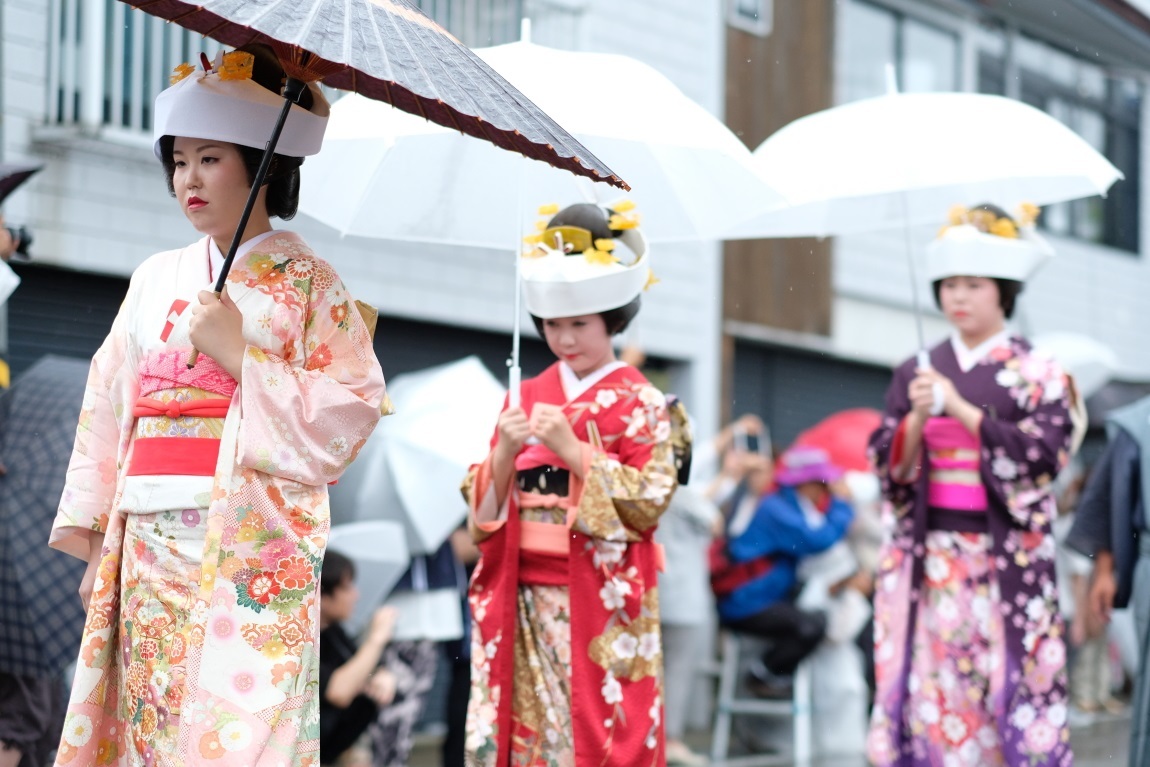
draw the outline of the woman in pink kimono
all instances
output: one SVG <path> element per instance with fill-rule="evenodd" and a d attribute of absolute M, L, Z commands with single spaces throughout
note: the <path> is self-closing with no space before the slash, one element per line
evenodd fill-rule
<path fill-rule="evenodd" d="M 896 369 L 887 397 L 885 416 L 870 442 L 892 518 L 891 537 L 882 555 L 875 593 L 876 691 L 868 748 L 871 763 L 879 767 L 1068 767 L 1072 762 L 1067 721 L 1065 628 L 1058 610 L 1051 525 L 1056 511 L 1050 483 L 1068 460 L 1072 428 L 1065 377 L 1053 362 L 1035 355 L 1027 342 L 1005 328 L 1023 282 L 1050 253 L 1029 223 L 1021 226 L 996 207 L 982 206 L 970 211 L 956 210 L 950 225 L 928 249 L 928 269 L 938 304 L 954 328 L 953 336 L 929 351 L 929 365 L 911 359 Z"/>
<path fill-rule="evenodd" d="M 305 107 L 292 106 L 266 186 L 261 189 L 223 292 L 218 298 L 210 291 L 239 221 L 258 159 L 282 99 L 272 91 L 283 77 L 273 56 L 230 53 L 202 72 L 183 66 L 155 104 L 155 147 L 173 193 L 192 225 L 206 236 L 184 248 L 155 254 L 136 269 L 108 337 L 94 356 L 66 485 L 49 543 L 90 563 L 80 589 L 89 609 L 57 764 L 61 765 L 318 765 L 318 579 L 329 527 L 327 485 L 341 475 L 378 422 L 386 393 L 367 327 L 337 275 L 296 234 L 271 229 L 270 218 L 294 215 L 302 157 L 319 151 L 328 108 L 317 88 L 305 92 Z M 202 352 L 194 368 L 186 365 L 193 346 Z"/>
<path fill-rule="evenodd" d="M 668 403 L 637 369 L 615 359 L 610 336 L 622 331 L 638 309 L 639 297 L 649 278 L 645 242 L 626 216 L 583 203 L 558 212 L 543 233 L 541 247 L 523 262 L 526 305 L 558 361 L 522 386 L 521 402 L 509 404 L 500 416 L 490 456 L 470 473 L 465 489 L 472 507 L 471 528 L 481 552 L 468 595 L 473 617 L 472 682 L 466 745 L 471 764 L 493 767 L 661 767 L 664 763 L 662 715 L 661 654 L 656 578 L 661 556 L 652 536 L 677 484 Z M 627 245 L 635 257 L 625 266 L 612 255 L 616 239 Z"/>

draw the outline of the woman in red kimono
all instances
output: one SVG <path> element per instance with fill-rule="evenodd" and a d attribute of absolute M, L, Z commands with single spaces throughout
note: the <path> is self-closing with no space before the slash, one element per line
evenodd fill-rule
<path fill-rule="evenodd" d="M 524 258 L 523 278 L 527 307 L 558 361 L 537 377 L 523 382 L 520 406 L 504 406 L 488 458 L 471 471 L 464 487 L 472 509 L 470 527 L 482 553 L 468 594 L 473 618 L 472 681 L 467 744 L 469 763 L 480 765 L 612 767 L 663 766 L 661 655 L 656 579 L 662 557 L 651 536 L 677 485 L 667 401 L 636 369 L 617 360 L 610 340 L 633 319 L 650 274 L 645 242 L 629 215 L 585 203 L 562 210 L 547 224 L 538 249 Z M 623 265 L 613 255 L 616 239 L 636 254 L 632 263 Z"/>
<path fill-rule="evenodd" d="M 1023 282 L 1050 253 L 1028 222 L 1021 226 L 993 205 L 961 211 L 928 250 L 928 270 L 939 306 L 955 329 L 952 337 L 930 350 L 929 366 L 909 360 L 895 370 L 882 423 L 870 442 L 893 521 L 876 582 L 875 625 L 877 686 L 868 746 L 869 761 L 879 767 L 1068 767 L 1072 762 L 1067 719 L 1065 630 L 1057 604 L 1051 524 L 1056 511 L 1051 482 L 1069 458 L 1072 425 L 1065 377 L 1053 362 L 1035 355 L 1027 342 L 1005 328 Z"/>

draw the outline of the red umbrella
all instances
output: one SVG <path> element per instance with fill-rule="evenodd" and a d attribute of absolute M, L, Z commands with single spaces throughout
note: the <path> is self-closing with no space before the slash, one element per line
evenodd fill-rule
<path fill-rule="evenodd" d="M 799 434 L 793 444 L 821 448 L 828 453 L 832 462 L 844 470 L 869 471 L 871 467 L 867 455 L 867 447 L 870 436 L 880 426 L 881 414 L 876 410 L 865 407 L 839 411 Z"/>

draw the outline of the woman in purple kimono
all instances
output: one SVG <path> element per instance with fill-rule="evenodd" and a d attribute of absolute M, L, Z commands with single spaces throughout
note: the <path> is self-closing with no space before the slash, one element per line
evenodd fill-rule
<path fill-rule="evenodd" d="M 1066 378 L 1054 363 L 1034 355 L 1028 342 L 1005 329 L 1024 280 L 1052 253 L 1031 226 L 1037 210 L 1030 207 L 1021 226 L 997 207 L 953 210 L 950 224 L 928 248 L 928 269 L 936 300 L 955 332 L 931 350 L 929 367 L 910 359 L 895 369 L 882 424 L 871 438 L 872 455 L 883 484 L 891 536 L 881 561 L 875 598 L 876 695 L 868 744 L 868 755 L 875 766 L 1069 766 L 1072 762 L 1067 722 L 1065 629 L 1057 608 L 1051 523 L 1056 510 L 1050 483 L 1068 460 L 1071 431 Z"/>

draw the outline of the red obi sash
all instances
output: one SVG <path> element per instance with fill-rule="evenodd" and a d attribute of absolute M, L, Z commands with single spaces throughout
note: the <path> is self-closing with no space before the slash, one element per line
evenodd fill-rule
<path fill-rule="evenodd" d="M 214 474 L 220 448 L 221 440 L 213 438 L 181 437 L 142 437 L 135 439 L 130 465 L 127 472 L 127 476 L 162 475 L 210 476 Z M 161 417 L 176 418 L 187 416 L 205 418 L 226 418 L 230 403 L 228 399 L 208 399 L 164 402 L 153 398 L 141 397 L 136 402 L 133 414 L 137 417 Z"/>

